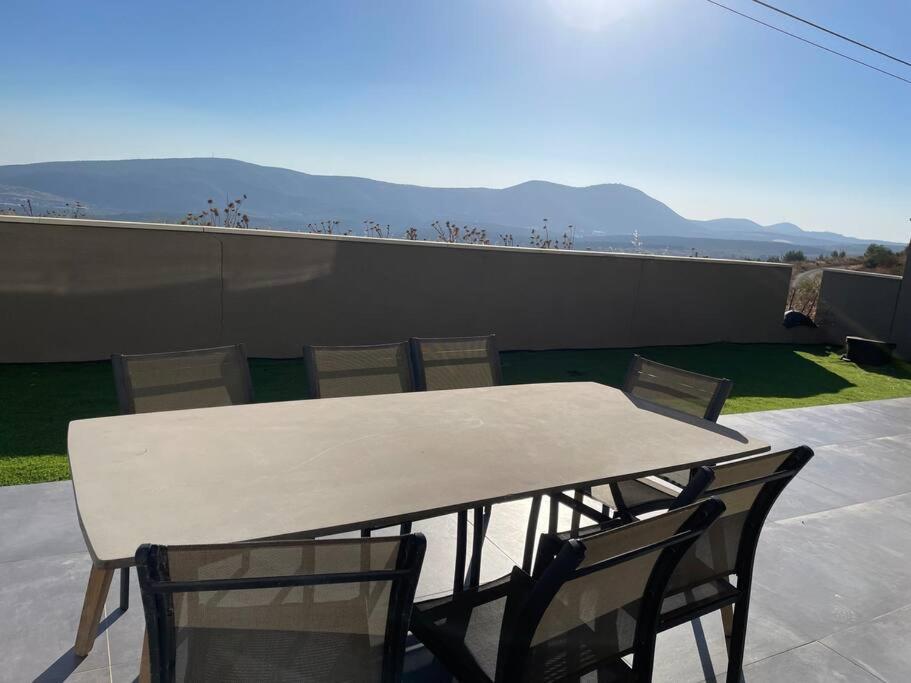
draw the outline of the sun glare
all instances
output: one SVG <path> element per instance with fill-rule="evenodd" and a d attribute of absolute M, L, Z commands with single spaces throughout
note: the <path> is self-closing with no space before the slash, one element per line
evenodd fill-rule
<path fill-rule="evenodd" d="M 636 8 L 640 0 L 548 0 L 549 4 L 557 17 L 568 26 L 575 29 L 596 32 L 603 30 L 624 17 Z"/>

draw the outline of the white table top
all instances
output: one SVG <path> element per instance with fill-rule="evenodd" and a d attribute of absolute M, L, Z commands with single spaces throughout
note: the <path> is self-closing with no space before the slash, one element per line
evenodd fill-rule
<path fill-rule="evenodd" d="M 68 440 L 74 490 L 86 543 L 97 565 L 120 566 L 130 563 L 137 547 L 144 542 L 167 544 L 217 543 L 301 534 L 322 535 L 369 526 L 376 527 L 554 490 L 572 488 L 736 458 L 769 450 L 769 445 L 708 421 L 678 416 L 603 385 L 585 382 L 543 384 L 258 404 L 78 420 L 70 423 Z"/>

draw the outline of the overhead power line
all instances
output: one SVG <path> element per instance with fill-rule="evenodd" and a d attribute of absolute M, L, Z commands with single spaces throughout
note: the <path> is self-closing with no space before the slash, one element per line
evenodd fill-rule
<path fill-rule="evenodd" d="M 744 13 L 734 9 L 715 0 L 706 0 L 707 2 L 730 12 L 744 18 L 793 38 L 817 48 L 838 56 L 887 76 L 889 76 L 905 83 L 911 85 L 911 80 L 848 55 L 797 35 Z"/>
<path fill-rule="evenodd" d="M 751 0 L 755 3 L 761 5 L 781 14 L 839 38 L 904 65 L 911 67 L 911 63 L 905 60 L 880 50 L 869 45 L 854 39 L 798 16 L 761 0 Z"/>

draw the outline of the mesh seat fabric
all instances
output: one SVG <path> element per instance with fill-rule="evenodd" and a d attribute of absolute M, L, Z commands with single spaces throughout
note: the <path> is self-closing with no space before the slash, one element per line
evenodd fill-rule
<path fill-rule="evenodd" d="M 121 413 L 145 413 L 170 410 L 225 406 L 250 403 L 253 399 L 246 356 L 240 346 L 232 346 L 209 349 L 158 354 L 117 356 L 113 357 Z"/>
<path fill-rule="evenodd" d="M 207 680 L 230 681 L 382 681 L 395 584 L 393 580 L 352 579 L 346 582 L 234 588 L 219 590 L 175 590 L 169 594 L 166 611 L 171 623 L 174 680 L 185 682 Z M 193 582 L 311 576 L 397 570 L 402 540 L 398 536 L 375 539 L 354 539 L 167 548 L 166 582 Z"/>
<path fill-rule="evenodd" d="M 625 379 L 624 389 L 627 393 L 655 404 L 696 417 L 713 420 L 717 419 L 716 409 L 721 408 L 714 405 L 720 388 L 729 382 L 725 380 L 687 371 L 636 356 Z"/>
<path fill-rule="evenodd" d="M 397 393 L 411 391 L 413 387 L 408 345 L 403 343 L 353 347 L 308 347 L 308 372 L 312 395 L 322 398 Z"/>
<path fill-rule="evenodd" d="M 412 340 L 423 388 L 429 390 L 457 389 L 492 386 L 500 383 L 499 359 L 492 336 L 471 338 L 431 339 L 416 339 Z"/>
<path fill-rule="evenodd" d="M 727 506 L 723 514 L 689 550 L 676 569 L 669 582 L 668 594 L 717 578 L 729 576 L 735 572 L 737 557 L 743 535 L 744 524 L 764 484 L 757 484 L 718 495 L 716 490 L 773 474 L 790 455 L 790 451 L 757 456 L 715 467 L 715 479 L 702 497 L 717 497 Z"/>

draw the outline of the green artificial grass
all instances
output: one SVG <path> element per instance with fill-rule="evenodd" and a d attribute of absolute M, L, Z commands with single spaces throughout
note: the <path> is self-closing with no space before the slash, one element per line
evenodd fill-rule
<path fill-rule="evenodd" d="M 632 353 L 638 352 L 654 360 L 705 374 L 728 377 L 734 381 L 734 389 L 724 408 L 725 414 L 911 396 L 911 365 L 898 362 L 884 368 L 863 368 L 841 360 L 835 348 L 821 346 L 753 345 L 717 344 L 704 346 L 572 351 L 548 351 L 506 352 L 501 355 L 505 383 L 572 381 L 595 381 L 619 387 Z M 118 414 L 110 366 L 108 362 L 0 365 L 0 486 L 67 479 L 70 474 L 65 454 L 67 426 L 70 420 Z M 302 361 L 252 359 L 251 369 L 257 400 L 264 402 L 306 398 L 306 383 Z"/>

